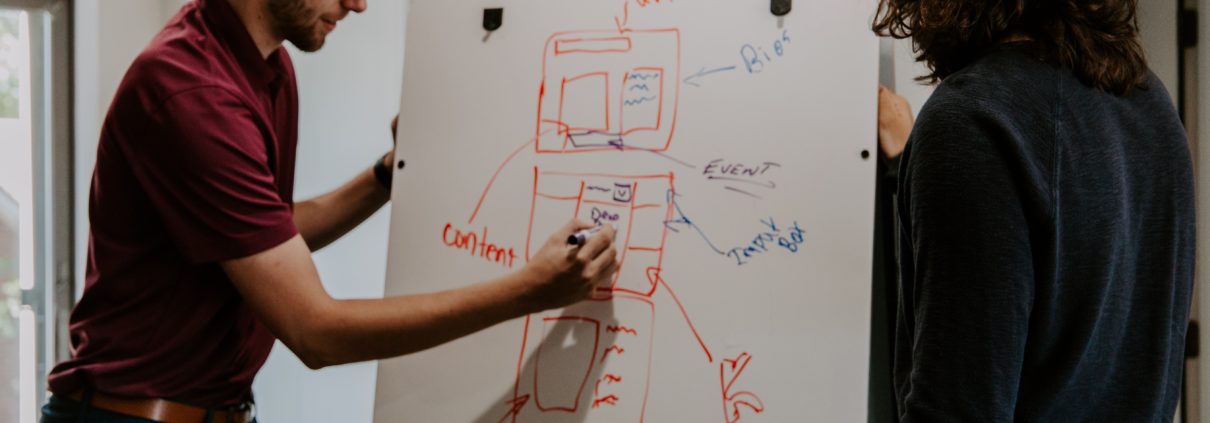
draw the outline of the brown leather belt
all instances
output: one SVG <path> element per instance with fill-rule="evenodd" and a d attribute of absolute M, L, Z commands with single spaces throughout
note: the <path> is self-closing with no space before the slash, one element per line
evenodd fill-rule
<path fill-rule="evenodd" d="M 200 423 L 206 420 L 207 409 L 162 399 L 134 398 L 113 396 L 98 392 L 92 392 L 88 406 L 120 414 L 166 423 Z M 239 407 L 226 410 L 212 410 L 210 422 L 217 423 L 249 423 L 255 418 L 254 409 L 249 403 Z M 83 395 L 78 392 L 69 395 L 70 399 L 83 403 Z"/>

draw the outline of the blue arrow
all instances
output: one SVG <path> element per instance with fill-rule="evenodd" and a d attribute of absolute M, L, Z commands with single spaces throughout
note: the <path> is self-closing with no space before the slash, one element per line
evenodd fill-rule
<path fill-rule="evenodd" d="M 726 67 L 717 68 L 708 70 L 704 67 L 696 73 L 684 79 L 683 83 L 697 87 L 701 86 L 692 80 L 707 76 L 715 73 L 731 71 L 735 70 L 738 66 L 728 66 Z"/>

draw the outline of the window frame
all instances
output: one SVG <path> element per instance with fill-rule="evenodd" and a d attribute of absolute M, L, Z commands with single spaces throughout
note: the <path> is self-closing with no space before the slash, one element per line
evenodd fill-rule
<path fill-rule="evenodd" d="M 32 222 L 34 226 L 34 289 L 22 291 L 21 306 L 29 306 L 34 316 L 34 356 L 35 374 L 33 398 L 27 398 L 22 386 L 21 416 L 37 419 L 39 406 L 47 400 L 47 376 L 55 363 L 71 356 L 66 323 L 74 303 L 73 210 L 73 89 L 72 2 L 68 0 L 0 0 L 0 8 L 27 12 L 29 17 L 30 77 L 30 87 L 34 198 Z"/>

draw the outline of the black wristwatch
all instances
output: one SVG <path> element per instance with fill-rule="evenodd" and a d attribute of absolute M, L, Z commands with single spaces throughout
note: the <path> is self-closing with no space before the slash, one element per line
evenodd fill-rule
<path fill-rule="evenodd" d="M 380 185 L 390 192 L 392 184 L 393 174 L 389 166 L 384 163 L 386 157 L 385 155 L 376 161 L 373 168 L 374 175 Z"/>

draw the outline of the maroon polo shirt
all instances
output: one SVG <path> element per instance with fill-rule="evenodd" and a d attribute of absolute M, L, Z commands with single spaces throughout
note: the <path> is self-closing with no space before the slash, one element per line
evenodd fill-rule
<path fill-rule="evenodd" d="M 195 405 L 214 407 L 249 400 L 252 380 L 267 357 L 275 339 L 245 302 L 217 263 L 258 253 L 280 244 L 298 234 L 292 219 L 292 196 L 297 134 L 297 97 L 295 76 L 288 54 L 282 47 L 265 60 L 236 14 L 224 0 L 199 0 L 185 5 L 132 64 L 120 86 L 103 125 L 90 197 L 90 242 L 85 291 L 71 318 L 70 329 L 74 358 L 58 365 L 49 377 L 50 390 L 64 395 L 90 387 L 107 394 L 165 398 Z"/>

